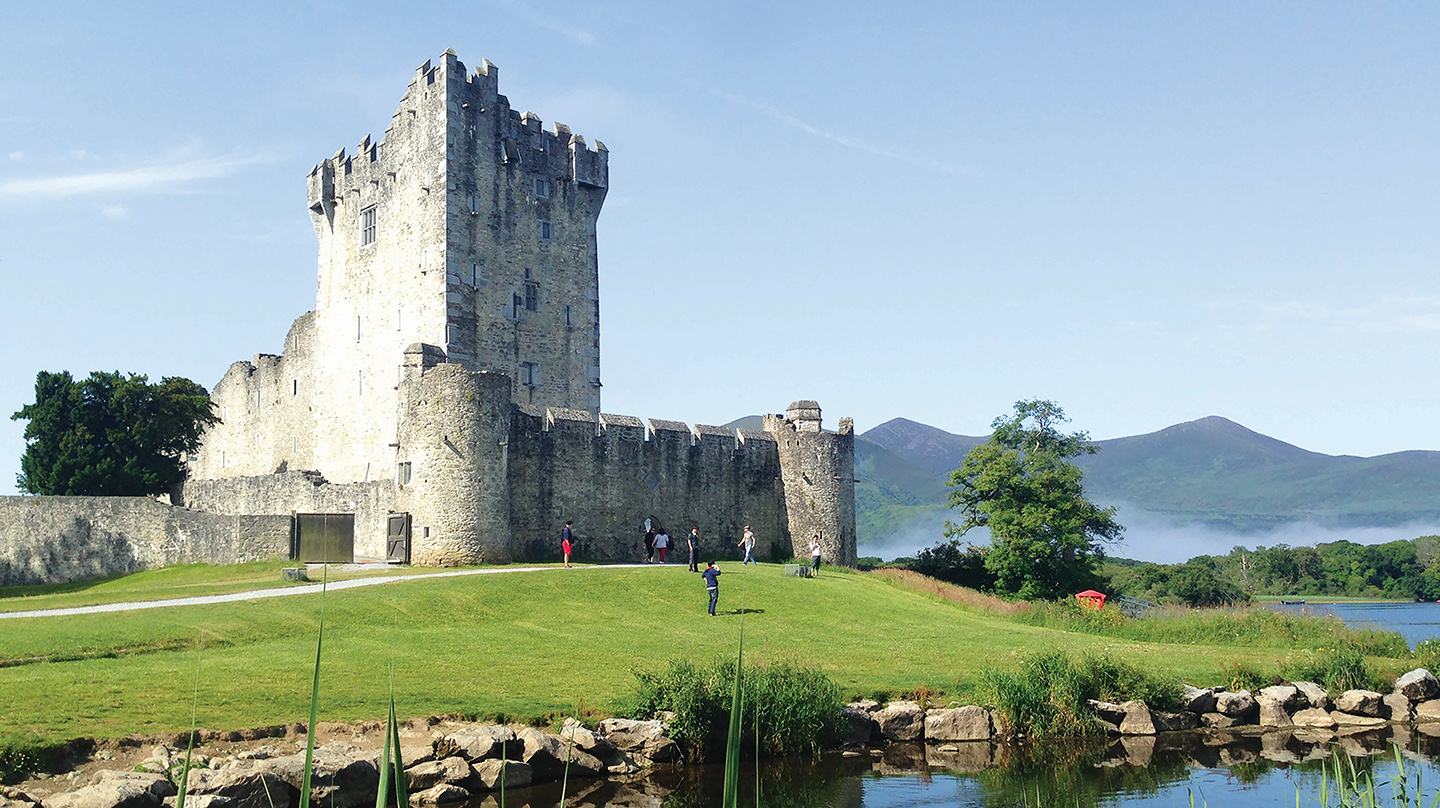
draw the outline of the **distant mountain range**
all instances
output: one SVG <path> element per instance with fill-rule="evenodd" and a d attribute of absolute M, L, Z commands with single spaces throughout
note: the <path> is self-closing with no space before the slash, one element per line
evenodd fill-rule
<path fill-rule="evenodd" d="M 1367 458 L 1318 454 L 1263 435 L 1224 418 L 1211 416 L 1143 435 L 1099 441 L 1100 453 L 1080 459 L 1087 491 L 1100 503 L 1120 506 L 1122 522 L 1135 517 L 1233 532 L 1238 543 L 1245 535 L 1301 523 L 1334 528 L 1378 528 L 1418 524 L 1440 524 L 1440 451 L 1408 451 Z M 946 480 L 968 451 L 989 437 L 958 435 L 899 417 L 859 435 L 856 446 L 858 539 L 862 546 L 906 544 L 901 534 L 919 528 L 927 535 L 916 547 L 938 541 L 938 523 L 951 513 L 946 506 Z"/>

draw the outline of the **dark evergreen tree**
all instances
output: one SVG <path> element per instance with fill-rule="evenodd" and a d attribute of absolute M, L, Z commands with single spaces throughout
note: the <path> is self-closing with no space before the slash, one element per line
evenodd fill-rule
<path fill-rule="evenodd" d="M 23 491 L 34 494 L 136 496 L 162 494 L 184 480 L 186 455 L 198 450 L 204 429 L 218 421 L 205 388 L 187 379 L 169 376 L 152 385 L 144 375 L 96 372 L 78 382 L 67 372 L 40 372 L 36 377 L 35 401 L 12 415 L 12 420 L 28 420 L 24 434 L 26 446 L 16 484 Z"/>

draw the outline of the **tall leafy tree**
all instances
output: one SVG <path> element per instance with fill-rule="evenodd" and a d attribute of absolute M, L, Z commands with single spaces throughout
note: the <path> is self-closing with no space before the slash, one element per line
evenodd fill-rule
<path fill-rule="evenodd" d="M 1120 539 L 1124 528 L 1114 520 L 1115 508 L 1098 508 L 1086 498 L 1082 484 L 1083 472 L 1070 459 L 1098 451 L 1085 432 L 1063 433 L 1058 428 L 1068 421 L 1062 409 L 1052 401 L 1028 400 L 1016 402 L 1013 414 L 996 418 L 990 440 L 972 449 L 950 479 L 949 507 L 960 509 L 964 519 L 958 524 L 946 521 L 946 536 L 958 537 L 979 526 L 989 529 L 992 547 L 985 555 L 985 566 L 995 577 L 995 591 L 1028 599 L 1054 599 L 1100 583 L 1094 567 L 1104 556 L 1103 544 Z"/>
<path fill-rule="evenodd" d="M 138 496 L 164 493 L 185 478 L 185 456 L 199 449 L 202 432 L 218 420 L 205 388 L 187 379 L 169 376 L 152 385 L 144 375 L 97 372 L 78 382 L 67 372 L 40 372 L 36 377 L 35 401 L 12 415 L 12 420 L 28 420 L 24 434 L 26 446 L 16 484 L 22 490 L 33 494 Z"/>

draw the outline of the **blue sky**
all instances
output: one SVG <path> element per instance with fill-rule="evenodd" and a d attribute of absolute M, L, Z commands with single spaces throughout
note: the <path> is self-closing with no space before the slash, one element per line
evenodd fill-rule
<path fill-rule="evenodd" d="M 1019 398 L 1054 398 L 1095 438 L 1141 433 L 1214 413 L 1315 451 L 1365 455 L 1440 445 L 1435 409 L 1440 378 L 1440 149 L 1440 8 L 1433 4 L 1217 3 L 528 3 L 512 0 L 435 4 L 145 3 L 10 2 L 0 32 L 0 279 L 7 305 L 0 327 L 0 407 L 7 415 L 31 400 L 37 370 L 123 370 L 216 384 L 231 362 L 279 350 L 289 321 L 315 306 L 315 239 L 305 211 L 305 174 L 316 161 L 384 130 L 416 66 L 451 46 L 469 66 L 490 58 L 512 103 L 609 146 L 612 188 L 600 221 L 604 410 L 712 424 L 817 398 L 828 420 L 851 414 L 862 431 L 897 415 L 975 435 Z M 23 424 L 0 420 L 0 494 L 13 487 Z"/>

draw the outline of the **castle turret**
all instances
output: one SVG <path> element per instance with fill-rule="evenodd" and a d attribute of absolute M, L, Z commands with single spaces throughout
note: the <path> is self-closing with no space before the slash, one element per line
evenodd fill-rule
<path fill-rule="evenodd" d="M 439 346 L 415 344 L 406 349 L 401 392 L 402 407 L 397 448 L 397 510 L 411 513 L 411 552 L 413 563 L 432 565 L 503 563 L 511 560 L 507 447 L 512 406 L 509 377 L 495 373 L 474 373 L 457 364 L 449 363 Z"/>
<path fill-rule="evenodd" d="M 778 447 L 792 550 L 796 557 L 808 557 L 810 539 L 818 535 L 822 548 L 822 558 L 831 563 L 854 567 L 857 560 L 855 513 L 853 421 L 849 418 L 840 419 L 838 431 L 833 433 L 822 430 L 821 408 L 814 400 L 792 402 L 784 416 L 765 415 L 763 429 L 775 437 Z"/>

